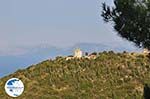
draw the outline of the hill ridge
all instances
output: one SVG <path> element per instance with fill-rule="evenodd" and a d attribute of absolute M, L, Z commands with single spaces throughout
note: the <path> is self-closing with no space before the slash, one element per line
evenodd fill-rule
<path fill-rule="evenodd" d="M 62 57 L 58 57 L 54 60 L 46 60 L 38 64 L 34 65 L 31 66 L 23 70 L 19 70 L 12 74 L 7 76 L 0 79 L 0 86 L 4 86 L 5 82 L 9 79 L 13 77 L 16 77 L 20 79 L 24 82 L 25 87 L 25 91 L 24 92 L 18 99 L 33 99 L 33 97 L 39 99 L 50 99 L 48 98 L 55 99 L 61 99 L 59 98 L 67 99 L 71 99 L 84 98 L 89 99 L 94 98 L 107 99 L 105 98 L 112 99 L 112 98 L 125 99 L 125 98 L 134 99 L 132 98 L 140 99 L 143 97 L 144 91 L 144 86 L 146 83 L 150 83 L 150 62 L 149 58 L 145 55 L 141 54 L 133 55 L 129 55 L 129 53 L 115 53 L 112 51 L 108 52 L 106 52 L 98 53 L 98 56 L 94 59 L 86 59 L 86 58 L 67 60 Z M 5 92 L 3 87 L 0 87 L 0 95 L 1 99 L 5 99 L 10 97 L 5 93 Z"/>

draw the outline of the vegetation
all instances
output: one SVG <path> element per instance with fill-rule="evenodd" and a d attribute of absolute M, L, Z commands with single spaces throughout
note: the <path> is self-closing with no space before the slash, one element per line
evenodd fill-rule
<path fill-rule="evenodd" d="M 144 91 L 144 98 L 146 99 L 150 99 L 150 84 L 148 85 L 149 84 L 145 84 Z"/>
<path fill-rule="evenodd" d="M 108 52 L 98 53 L 97 59 L 86 59 L 86 58 L 67 60 L 62 57 L 57 58 L 54 60 L 47 60 L 40 63 L 36 65 L 33 65 L 23 70 L 19 70 L 12 74 L 8 76 L 4 77 L 0 79 L 0 99 L 9 99 L 10 97 L 5 93 L 4 86 L 6 81 L 12 77 L 16 77 L 22 80 L 25 86 L 25 92 L 17 99 L 74 99 L 128 99 L 141 99 L 147 97 L 149 89 L 150 79 L 150 59 L 144 55 L 136 54 L 132 55 L 126 52 L 122 53 L 115 53 L 112 51 Z"/>
<path fill-rule="evenodd" d="M 114 2 L 114 6 L 107 6 L 104 2 L 103 5 L 102 17 L 103 17 L 105 22 L 113 22 L 114 26 L 114 29 L 118 32 L 119 36 L 128 40 L 135 43 L 138 47 L 141 47 L 146 48 L 150 50 L 150 0 L 113 0 Z"/>

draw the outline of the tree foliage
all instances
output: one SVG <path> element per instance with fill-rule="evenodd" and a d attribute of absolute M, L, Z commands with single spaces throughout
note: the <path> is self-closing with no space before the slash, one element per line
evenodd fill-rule
<path fill-rule="evenodd" d="M 113 22 L 114 26 L 113 26 L 116 31 L 118 32 L 119 36 L 128 40 L 129 41 L 133 42 L 139 47 L 146 48 L 150 49 L 150 0 L 114 0 L 114 6 L 109 6 L 105 3 L 101 4 L 103 5 L 102 16 L 105 22 Z"/>
<path fill-rule="evenodd" d="M 146 84 L 145 83 L 144 90 L 144 99 L 150 99 L 150 85 Z"/>

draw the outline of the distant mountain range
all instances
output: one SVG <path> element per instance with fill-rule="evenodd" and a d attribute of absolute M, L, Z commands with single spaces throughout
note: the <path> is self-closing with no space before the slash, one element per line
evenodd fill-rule
<path fill-rule="evenodd" d="M 131 52 L 132 51 L 138 51 L 140 50 L 136 48 L 126 47 L 128 46 L 119 45 L 115 46 L 115 44 L 109 45 L 98 44 L 92 43 L 80 43 L 73 46 L 66 48 L 59 48 L 52 46 L 39 46 L 27 49 L 26 53 L 19 55 L 12 55 L 0 56 L 0 77 L 4 77 L 3 76 L 13 72 L 17 70 L 17 69 L 26 68 L 26 66 L 30 66 L 29 65 L 38 63 L 46 59 L 53 58 L 57 56 L 63 56 L 72 55 L 74 49 L 79 48 L 83 51 L 86 52 L 99 52 L 112 50 L 118 52 L 127 51 Z"/>

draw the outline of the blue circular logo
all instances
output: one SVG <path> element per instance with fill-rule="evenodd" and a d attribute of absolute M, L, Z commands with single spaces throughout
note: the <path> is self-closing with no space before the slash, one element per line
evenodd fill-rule
<path fill-rule="evenodd" d="M 5 85 L 5 90 L 8 95 L 12 97 L 17 97 L 21 95 L 23 93 L 24 89 L 24 85 L 22 81 L 17 78 L 12 78 L 8 80 Z"/>

